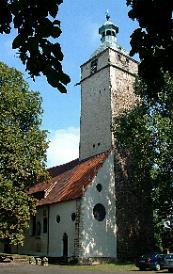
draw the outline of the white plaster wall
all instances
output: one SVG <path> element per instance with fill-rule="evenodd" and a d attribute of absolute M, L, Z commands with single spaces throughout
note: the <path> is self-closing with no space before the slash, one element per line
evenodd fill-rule
<path fill-rule="evenodd" d="M 19 253 L 24 254 L 29 254 L 38 256 L 42 256 L 59 257 L 63 256 L 63 236 L 65 232 L 68 236 L 68 256 L 74 256 L 74 250 L 75 228 L 75 221 L 72 221 L 71 216 L 72 213 L 76 213 L 76 200 L 72 200 L 74 201 L 69 201 L 61 203 L 55 204 L 49 206 L 49 214 L 47 207 L 39 207 L 37 211 L 36 218 L 36 222 L 41 222 L 41 232 L 40 236 L 34 235 L 36 236 L 31 236 L 29 230 L 26 236 L 24 246 L 19 248 Z M 47 211 L 47 218 L 49 215 L 49 220 L 48 224 L 49 226 L 47 233 L 43 233 L 43 211 L 45 208 Z M 58 214 L 60 217 L 60 223 L 57 223 L 56 218 Z M 48 232 L 49 230 L 49 240 L 48 237 Z"/>
<path fill-rule="evenodd" d="M 98 56 L 98 61 L 97 72 L 92 75 L 90 75 L 90 62 L 85 64 L 82 68 L 82 77 L 83 81 L 81 83 L 81 105 L 80 144 L 80 158 L 81 160 L 97 154 L 106 150 L 111 147 L 111 142 L 112 138 L 111 133 L 111 105 L 110 82 L 110 71 L 109 67 L 104 68 L 104 66 L 108 64 L 108 51 L 104 51 L 101 55 Z M 84 77 L 90 76 L 91 77 L 86 78 Z"/>
<path fill-rule="evenodd" d="M 76 213 L 76 202 L 74 199 L 73 201 L 69 201 L 52 205 L 51 205 L 49 214 L 50 218 L 49 229 L 50 236 L 49 241 L 49 256 L 52 257 L 59 257 L 63 256 L 63 236 L 65 232 L 68 236 L 68 255 L 69 257 L 74 255 L 74 249 L 75 229 L 75 221 L 72 221 L 71 216 L 72 213 Z M 56 218 L 57 215 L 60 215 L 61 221 L 60 219 L 60 223 L 57 223 Z"/>
<path fill-rule="evenodd" d="M 104 163 L 102 167 L 99 171 L 91 186 L 87 190 L 85 196 L 82 201 L 81 208 L 82 229 L 80 234 L 81 240 L 81 244 L 80 257 L 100 257 L 117 258 L 116 232 L 116 218 L 115 195 L 114 167 L 113 162 L 114 160 L 113 153 L 111 153 L 107 160 Z M 98 203 L 103 204 L 106 210 L 106 215 L 104 221 L 98 221 L 94 218 L 93 213 L 93 207 Z M 102 191 L 100 192 L 95 188 L 98 183 L 102 185 Z"/>

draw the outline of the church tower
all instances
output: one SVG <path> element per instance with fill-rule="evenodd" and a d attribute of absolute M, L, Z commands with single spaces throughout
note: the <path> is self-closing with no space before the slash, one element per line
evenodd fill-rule
<path fill-rule="evenodd" d="M 135 167 L 135 162 L 130 153 L 125 150 L 121 150 L 117 144 L 113 130 L 116 126 L 115 122 L 117 117 L 124 113 L 130 112 L 135 106 L 137 98 L 134 92 L 134 84 L 136 76 L 138 72 L 138 62 L 131 58 L 128 54 L 117 42 L 117 35 L 119 31 L 118 27 L 110 21 L 110 17 L 107 13 L 106 22 L 98 29 L 101 36 L 101 45 L 81 67 L 81 109 L 80 132 L 80 161 L 113 148 L 114 158 L 113 164 L 114 168 L 115 185 L 116 205 L 117 249 L 118 258 L 133 258 L 141 252 L 140 248 L 142 248 L 146 251 L 151 250 L 153 246 L 152 221 L 152 208 L 146 205 L 141 206 L 141 201 L 148 201 L 145 197 L 146 193 L 140 194 L 144 196 L 137 195 L 136 189 L 133 183 L 133 178 L 132 174 Z M 139 242 L 143 243 L 141 247 L 139 246 Z"/>
<path fill-rule="evenodd" d="M 136 61 L 132 59 L 124 49 L 117 44 L 117 35 L 119 31 L 118 27 L 111 22 L 108 12 L 106 15 L 106 21 L 99 29 L 99 33 L 101 36 L 101 44 L 97 50 L 92 55 L 81 67 L 81 109 L 80 132 L 80 161 L 89 157 L 105 151 L 111 148 L 114 144 L 114 140 L 112 130 L 113 122 L 114 118 L 123 112 L 128 111 L 133 108 L 136 99 L 133 90 L 133 85 L 138 68 L 138 65 Z"/>

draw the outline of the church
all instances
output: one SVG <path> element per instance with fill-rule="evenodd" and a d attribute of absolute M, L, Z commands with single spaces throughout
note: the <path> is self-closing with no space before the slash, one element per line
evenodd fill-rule
<path fill-rule="evenodd" d="M 30 222 L 30 227 L 26 236 L 24 246 L 19 248 L 19 253 L 37 256 L 45 256 L 55 258 L 67 258 L 69 261 L 76 258 L 79 262 L 110 261 L 114 261 L 121 257 L 130 257 L 131 251 L 134 247 L 136 243 L 133 236 L 125 216 L 125 210 L 117 202 L 119 196 L 123 191 L 123 184 L 121 185 L 116 172 L 115 163 L 115 140 L 112 129 L 115 118 L 125 112 L 129 112 L 134 106 L 137 99 L 134 93 L 134 89 L 133 85 L 138 71 L 138 63 L 128 55 L 128 54 L 117 42 L 118 27 L 110 21 L 110 17 L 107 13 L 105 22 L 99 29 L 99 33 L 101 37 L 101 43 L 99 47 L 81 67 L 81 102 L 80 135 L 79 158 L 65 164 L 48 169 L 51 178 L 49 182 L 33 185 L 28 192 L 38 199 L 36 216 L 33 216 Z M 136 214 L 131 212 L 126 215 L 132 216 L 129 214 Z M 132 222 L 136 222 L 134 218 Z"/>

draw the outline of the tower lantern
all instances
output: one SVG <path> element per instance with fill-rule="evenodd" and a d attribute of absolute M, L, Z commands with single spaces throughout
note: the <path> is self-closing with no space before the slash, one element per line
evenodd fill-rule
<path fill-rule="evenodd" d="M 111 22 L 110 20 L 110 16 L 107 10 L 106 15 L 106 21 L 99 29 L 99 33 L 101 36 L 101 42 L 104 43 L 109 44 L 109 45 L 114 47 L 116 46 L 117 38 L 116 38 L 119 31 L 118 27 Z"/>

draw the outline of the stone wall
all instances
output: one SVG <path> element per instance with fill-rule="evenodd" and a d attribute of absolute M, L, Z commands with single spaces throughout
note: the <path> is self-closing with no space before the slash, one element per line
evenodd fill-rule
<path fill-rule="evenodd" d="M 115 130 L 116 126 L 115 120 L 119 117 L 124 113 L 127 113 L 131 111 L 134 107 L 139 99 L 134 93 L 134 85 L 135 81 L 138 71 L 138 63 L 132 59 L 128 56 L 113 50 L 109 49 L 110 61 L 110 80 L 111 98 L 112 120 L 112 129 Z M 112 145 L 114 146 L 115 142 L 114 137 L 114 135 L 112 135 Z"/>
<path fill-rule="evenodd" d="M 133 182 L 133 172 L 135 169 L 135 159 L 132 158 L 132 153 L 121 149 L 113 134 L 113 142 L 115 154 L 114 162 L 115 166 L 115 183 L 116 203 L 117 211 L 116 209 L 117 229 L 117 251 L 119 259 L 132 259 L 142 253 L 153 250 L 153 238 L 152 215 L 151 201 L 150 200 L 148 190 L 141 189 L 140 186 L 136 186 Z M 134 60 L 127 56 L 112 50 L 110 50 L 110 62 L 111 66 L 110 71 L 111 91 L 112 113 L 112 127 L 115 131 L 116 125 L 116 118 L 120 117 L 124 113 L 129 113 L 135 106 L 139 99 L 134 92 L 134 84 L 138 69 L 138 64 Z"/>
<path fill-rule="evenodd" d="M 104 51 L 97 59 L 97 71 L 92 74 L 91 71 L 91 65 L 92 59 L 81 67 L 81 108 L 80 131 L 80 160 L 82 160 L 89 157 L 105 151 L 109 149 L 112 143 L 111 122 L 112 117 L 111 112 L 111 105 L 110 82 L 109 83 L 110 75 L 110 69 L 108 65 L 108 61 L 109 57 L 108 51 Z"/>
<path fill-rule="evenodd" d="M 133 107 L 137 99 L 136 98 L 133 91 L 133 86 L 136 74 L 137 74 L 138 66 L 137 62 L 132 59 L 128 56 L 120 52 L 108 48 L 81 66 L 81 107 L 80 130 L 80 160 L 81 160 L 105 151 L 109 149 L 113 145 L 114 139 L 111 132 L 113 120 L 114 118 L 125 111 L 130 111 Z M 96 61 L 97 67 L 94 73 L 92 72 L 91 67 L 94 60 Z"/>
<path fill-rule="evenodd" d="M 133 181 L 133 177 L 135 169 L 135 162 L 130 153 L 124 150 L 118 148 L 118 144 L 115 150 L 115 157 L 114 161 L 115 167 L 115 181 L 116 203 L 117 211 L 116 209 L 117 231 L 117 243 L 118 249 L 117 251 L 119 259 L 133 259 L 142 254 L 153 251 L 153 225 L 152 221 L 153 217 L 150 196 L 150 189 L 136 185 Z"/>

